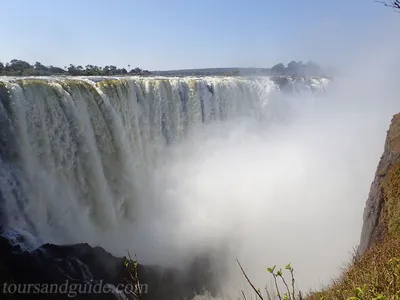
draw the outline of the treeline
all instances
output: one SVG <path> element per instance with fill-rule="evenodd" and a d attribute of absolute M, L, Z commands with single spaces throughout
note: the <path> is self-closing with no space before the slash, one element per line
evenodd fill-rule
<path fill-rule="evenodd" d="M 153 76 L 154 75 L 167 76 L 237 76 L 241 75 L 241 71 L 237 68 L 208 68 L 206 69 L 186 69 L 176 70 L 156 71 L 152 71 Z"/>
<path fill-rule="evenodd" d="M 292 61 L 285 66 L 282 62 L 272 67 L 270 71 L 272 76 L 290 76 L 299 77 L 306 76 L 327 77 L 331 77 L 336 74 L 336 70 L 332 68 L 323 68 L 315 63 L 310 61 L 311 62 L 304 63 L 301 61 L 295 62 L 297 61 Z"/>
<path fill-rule="evenodd" d="M 313 62 L 304 63 L 300 61 L 292 61 L 285 65 L 282 63 L 277 64 L 271 68 L 220 68 L 198 69 L 175 70 L 167 71 L 157 71 L 151 72 L 137 67 L 131 69 L 129 64 L 128 69 L 124 68 L 118 68 L 114 65 L 109 65 L 102 67 L 94 65 L 87 65 L 84 67 L 80 65 L 75 65 L 71 64 L 62 68 L 53 66 L 46 66 L 37 61 L 34 65 L 22 60 L 14 59 L 7 63 L 0 62 L 0 76 L 45 76 L 58 75 L 81 76 L 101 76 L 124 75 L 150 75 L 177 76 L 258 76 L 291 76 L 298 77 L 305 76 L 328 77 L 333 77 L 337 72 L 332 68 L 323 68 Z"/>
<path fill-rule="evenodd" d="M 0 62 L 0 76 L 44 76 L 59 75 L 82 76 L 96 76 L 119 75 L 151 75 L 150 71 L 139 68 L 130 69 L 130 65 L 128 65 L 128 70 L 124 68 L 117 68 L 116 66 L 112 65 L 101 67 L 93 65 L 86 65 L 85 67 L 79 66 L 81 65 L 76 66 L 72 64 L 63 68 L 52 66 L 46 66 L 39 62 L 32 65 L 25 61 L 16 59 L 12 59 L 9 63 L 5 63 Z"/>
<path fill-rule="evenodd" d="M 153 71 L 152 75 L 173 76 L 284 76 L 301 77 L 305 76 L 318 77 L 335 77 L 336 71 L 332 68 L 323 68 L 315 63 L 311 62 L 304 63 L 300 61 L 292 61 L 285 65 L 282 63 L 277 64 L 271 68 L 218 68 L 196 69 L 168 70 L 170 71 Z"/>

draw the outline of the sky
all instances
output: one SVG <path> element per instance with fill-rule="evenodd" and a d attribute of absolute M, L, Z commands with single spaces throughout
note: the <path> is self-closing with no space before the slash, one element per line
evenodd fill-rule
<path fill-rule="evenodd" d="M 372 0 L 223 0 L 77 0 L 0 0 L 1 13 L 0 24 L 1 31 L 0 61 L 6 62 L 16 58 L 33 63 L 39 61 L 46 65 L 66 66 L 72 64 L 85 66 L 89 64 L 104 66 L 112 64 L 121 67 L 139 67 L 150 70 L 225 67 L 270 67 L 279 62 L 287 63 L 293 60 L 314 61 L 323 65 L 334 66 L 352 59 L 362 49 L 369 46 L 378 37 L 400 23 L 400 15 Z"/>

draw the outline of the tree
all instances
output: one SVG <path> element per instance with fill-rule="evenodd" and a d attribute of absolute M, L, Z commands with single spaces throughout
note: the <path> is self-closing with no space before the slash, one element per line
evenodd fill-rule
<path fill-rule="evenodd" d="M 39 62 L 36 62 L 34 66 L 35 70 L 42 71 L 48 71 L 48 68 Z"/>
<path fill-rule="evenodd" d="M 287 75 L 292 76 L 300 76 L 300 71 L 302 63 L 301 62 L 291 61 L 292 62 L 288 63 L 286 70 Z"/>
<path fill-rule="evenodd" d="M 69 71 L 67 72 L 71 75 L 78 75 L 79 73 L 79 72 L 76 67 L 72 64 L 71 63 L 67 70 Z"/>
<path fill-rule="evenodd" d="M 51 74 L 62 74 L 66 72 L 61 68 L 52 66 L 51 64 L 49 67 L 50 68 L 48 68 Z"/>
<path fill-rule="evenodd" d="M 305 65 L 304 66 L 304 76 L 318 76 L 322 75 L 322 71 L 320 66 L 315 63 L 311 61 L 310 61 Z"/>
<path fill-rule="evenodd" d="M 118 68 L 114 65 L 105 66 L 104 68 L 95 65 L 87 64 L 84 69 L 81 65 L 76 66 L 71 64 L 62 68 L 55 66 L 46 66 L 41 63 L 37 61 L 34 65 L 31 65 L 27 62 L 22 60 L 14 59 L 7 63 L 0 63 L 0 75 L 15 76 L 44 76 L 53 75 L 68 74 L 72 76 L 77 76 L 86 75 L 90 76 L 109 75 L 124 75 L 128 74 L 127 69 L 123 68 Z M 130 74 L 133 71 L 141 75 L 147 75 L 151 73 L 148 71 L 137 68 L 134 70 L 130 70 Z"/>
<path fill-rule="evenodd" d="M 287 68 L 293 70 L 297 69 L 300 64 L 301 64 L 300 62 L 298 63 L 295 61 L 290 61 L 292 62 L 288 63 Z"/>
<path fill-rule="evenodd" d="M 102 71 L 102 75 L 109 75 L 110 71 L 110 70 L 109 66 L 105 66 Z"/>
<path fill-rule="evenodd" d="M 10 65 L 9 66 L 10 70 L 17 74 L 18 75 L 22 75 L 22 72 L 26 69 L 32 68 L 32 67 L 28 62 L 16 59 L 14 59 L 10 61 Z"/>
<path fill-rule="evenodd" d="M 90 75 L 95 75 L 95 67 L 92 65 L 86 65 L 84 73 L 86 75 L 92 76 Z"/>
<path fill-rule="evenodd" d="M 400 0 L 391 0 L 390 2 L 380 1 L 374 1 L 382 4 L 385 6 L 393 8 L 395 11 L 400 13 Z"/>
<path fill-rule="evenodd" d="M 101 67 L 95 66 L 94 66 L 92 70 L 93 70 L 94 75 L 100 75 L 101 71 Z"/>
<path fill-rule="evenodd" d="M 271 68 L 271 72 L 272 71 L 274 75 L 284 75 L 285 71 L 285 66 L 281 63 L 280 63 L 276 65 Z"/>

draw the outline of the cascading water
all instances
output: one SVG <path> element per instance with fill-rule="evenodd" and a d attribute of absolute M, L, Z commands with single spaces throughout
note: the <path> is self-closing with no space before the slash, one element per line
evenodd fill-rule
<path fill-rule="evenodd" d="M 140 218 L 140 202 L 147 199 L 141 199 L 140 191 L 147 184 L 152 168 L 159 154 L 167 145 L 184 139 L 190 127 L 215 121 L 231 120 L 237 117 L 261 118 L 268 113 L 268 98 L 271 93 L 280 89 L 278 84 L 268 78 L 245 79 L 241 78 L 113 78 L 103 79 L 89 78 L 1 79 L 1 160 L 2 222 L 4 226 L 29 232 L 38 238 L 38 242 L 74 242 L 86 239 L 99 231 L 117 231 L 120 224 Z M 309 78 L 309 82 L 291 83 L 285 88 L 300 89 L 323 89 L 326 81 Z"/>
<path fill-rule="evenodd" d="M 202 143 L 215 123 L 225 133 L 245 119 L 264 127 L 273 126 L 294 116 L 290 111 L 323 94 L 329 83 L 327 79 L 305 78 L 292 79 L 283 77 L 274 78 L 264 77 L 247 78 L 237 77 L 141 77 L 107 78 L 72 77 L 68 78 L 0 78 L 0 156 L 1 226 L 23 233 L 33 247 L 48 242 L 59 244 L 84 242 L 101 246 L 116 255 L 126 255 L 126 248 L 135 251 L 144 263 L 178 263 L 189 257 L 188 251 L 200 251 L 206 238 L 213 244 L 223 243 L 221 238 L 238 229 L 234 221 L 220 226 L 224 208 L 213 211 L 219 204 L 213 200 L 214 186 L 209 186 L 209 191 L 200 190 L 189 181 L 197 176 L 194 172 L 204 173 L 201 156 L 218 156 L 218 152 L 209 153 Z M 270 174 L 251 181 L 258 186 L 276 179 Z M 251 145 L 258 139 L 250 136 L 245 142 L 240 140 L 231 147 L 241 149 L 243 143 Z M 218 161 L 233 156 L 228 165 L 235 163 L 236 154 L 228 153 Z M 246 174 L 249 165 L 234 172 Z M 210 233 L 206 237 L 199 231 L 202 226 Z M 265 155 L 273 157 L 276 153 L 267 149 Z M 255 157 L 261 154 L 259 145 L 256 145 Z M 221 181 L 222 190 L 232 188 Z M 233 203 L 230 210 L 242 209 Z M 183 190 L 174 189 L 181 181 Z M 190 170 L 185 166 L 189 163 L 195 167 Z M 204 174 L 206 180 L 215 174 Z M 225 164 L 219 169 L 228 172 Z M 202 188 L 210 185 L 203 180 Z M 174 198 L 186 199 L 182 203 Z M 268 170 L 271 166 L 259 165 Z M 197 151 L 201 157 L 197 161 Z M 176 163 L 177 157 L 183 159 Z"/>

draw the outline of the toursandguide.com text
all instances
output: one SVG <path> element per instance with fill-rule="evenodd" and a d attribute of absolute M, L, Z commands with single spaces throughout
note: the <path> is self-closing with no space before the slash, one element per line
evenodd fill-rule
<path fill-rule="evenodd" d="M 1 293 L 4 294 L 63 294 L 72 298 L 80 294 L 103 294 L 114 293 L 135 294 L 142 294 L 147 293 L 148 286 L 145 284 L 138 285 L 134 284 L 122 284 L 114 285 L 107 283 L 103 283 L 103 281 L 83 283 L 76 283 L 66 280 L 63 284 L 35 283 L 3 283 L 1 287 Z"/>

